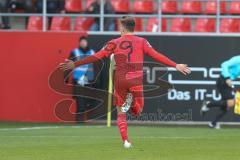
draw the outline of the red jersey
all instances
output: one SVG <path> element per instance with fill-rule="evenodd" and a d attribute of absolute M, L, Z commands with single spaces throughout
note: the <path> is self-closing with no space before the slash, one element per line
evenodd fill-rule
<path fill-rule="evenodd" d="M 96 53 L 95 54 L 75 63 L 76 66 L 82 65 L 95 62 L 96 61 L 105 57 L 109 57 L 112 53 L 114 55 L 114 59 L 116 63 L 116 66 L 115 77 L 118 75 L 126 74 L 127 77 L 132 77 L 131 75 L 137 76 L 142 74 L 143 67 L 144 55 L 145 54 L 150 56 L 157 61 L 165 65 L 172 67 L 176 67 L 176 63 L 168 58 L 162 54 L 153 49 L 152 47 L 146 39 L 133 35 L 124 35 L 116 39 L 114 39 L 110 41 L 105 45 L 103 49 Z"/>
<path fill-rule="evenodd" d="M 110 41 L 104 46 L 102 50 L 98 52 L 93 55 L 86 58 L 75 63 L 76 66 L 92 63 L 105 57 L 109 57 L 113 53 L 116 66 L 114 80 L 114 103 L 116 107 L 121 106 L 124 104 L 127 94 L 131 93 L 133 97 L 133 102 L 130 112 L 135 115 L 139 115 L 142 112 L 144 104 L 143 89 L 143 70 L 144 54 L 148 55 L 159 62 L 171 67 L 176 67 L 176 63 L 171 60 L 165 56 L 159 53 L 153 49 L 146 39 L 137 36 L 131 35 L 125 35 L 121 37 Z"/>

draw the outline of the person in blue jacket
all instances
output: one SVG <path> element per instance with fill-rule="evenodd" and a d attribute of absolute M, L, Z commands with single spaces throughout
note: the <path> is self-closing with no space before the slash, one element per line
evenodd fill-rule
<path fill-rule="evenodd" d="M 201 108 L 201 114 L 204 115 L 204 113 L 208 112 L 211 108 L 218 107 L 220 110 L 219 114 L 217 114 L 213 121 L 209 123 L 209 127 L 213 128 L 220 129 L 220 127 L 219 123 L 218 123 L 221 119 L 227 112 L 230 108 L 234 107 L 235 103 L 235 94 L 234 87 L 232 81 L 238 79 L 240 76 L 240 55 L 236 56 L 235 56 L 221 64 L 221 74 L 217 81 L 217 88 L 223 98 L 219 101 L 204 101 L 204 102 Z"/>
<path fill-rule="evenodd" d="M 92 83 L 94 80 L 94 65 L 92 64 L 87 64 L 78 67 L 74 69 L 72 73 L 73 85 L 74 85 L 73 90 L 73 97 L 76 101 L 77 110 L 76 113 L 76 122 L 80 123 L 86 121 L 87 117 L 85 113 L 85 112 L 89 106 L 90 107 L 94 104 L 94 100 L 78 95 L 77 95 L 79 88 L 78 86 L 83 86 L 92 87 L 95 85 Z M 80 37 L 79 40 L 79 46 L 71 51 L 70 56 L 67 58 L 73 61 L 78 61 L 94 54 L 96 52 L 92 49 L 91 49 L 88 43 L 87 37 Z M 68 72 L 64 74 L 68 75 Z"/>

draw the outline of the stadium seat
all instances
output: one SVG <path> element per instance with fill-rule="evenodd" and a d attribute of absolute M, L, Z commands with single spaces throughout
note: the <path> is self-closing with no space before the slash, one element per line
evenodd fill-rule
<path fill-rule="evenodd" d="M 53 17 L 51 25 L 51 28 L 50 29 L 54 31 L 67 31 L 71 30 L 71 18 L 69 17 Z"/>
<path fill-rule="evenodd" d="M 198 14 L 202 13 L 202 3 L 198 1 L 186 0 L 182 2 L 181 11 L 181 13 L 188 14 Z"/>
<path fill-rule="evenodd" d="M 229 13 L 232 14 L 240 14 L 240 2 L 238 1 L 232 1 L 230 5 Z"/>
<path fill-rule="evenodd" d="M 27 30 L 34 31 L 41 31 L 43 28 L 43 20 L 42 16 L 31 16 L 28 21 Z"/>
<path fill-rule="evenodd" d="M 77 31 L 86 31 L 90 30 L 90 28 L 94 22 L 94 18 L 90 17 L 77 17 L 75 20 L 74 30 Z"/>
<path fill-rule="evenodd" d="M 137 13 L 153 13 L 154 11 L 154 4 L 153 0 L 134 0 L 134 12 Z"/>
<path fill-rule="evenodd" d="M 146 31 L 149 32 L 157 32 L 158 30 L 158 19 L 156 18 L 149 18 L 147 23 L 147 27 Z M 162 18 L 162 32 L 166 32 L 167 30 L 167 20 L 164 18 Z"/>
<path fill-rule="evenodd" d="M 221 20 L 220 28 L 220 32 L 238 32 L 240 31 L 239 28 L 239 20 L 237 19 L 225 18 Z"/>
<path fill-rule="evenodd" d="M 65 0 L 65 10 L 68 12 L 81 12 L 82 10 L 82 1 L 80 0 Z"/>
<path fill-rule="evenodd" d="M 216 2 L 213 1 L 209 1 L 211 2 L 206 2 L 205 11 L 206 14 L 216 14 L 217 12 L 217 2 L 215 1 Z M 220 10 L 221 14 L 226 14 L 226 2 L 220 2 Z"/>
<path fill-rule="evenodd" d="M 139 32 L 143 31 L 143 19 L 141 18 L 135 18 L 135 24 L 136 22 L 135 31 Z"/>
<path fill-rule="evenodd" d="M 174 18 L 172 21 L 172 23 L 170 29 L 171 32 L 191 32 L 191 19 L 189 18 Z"/>
<path fill-rule="evenodd" d="M 111 3 L 113 6 L 116 13 L 128 13 L 129 11 L 130 2 L 127 0 L 112 0 Z"/>
<path fill-rule="evenodd" d="M 216 30 L 216 20 L 214 19 L 201 18 L 197 19 L 195 26 L 195 32 L 215 32 Z"/>
<path fill-rule="evenodd" d="M 95 1 L 97 0 L 87 0 L 86 3 L 86 8 L 87 8 Z"/>
<path fill-rule="evenodd" d="M 174 14 L 172 13 L 177 13 L 178 9 L 177 5 L 178 7 L 178 5 L 177 1 L 172 1 L 164 0 L 162 3 L 162 13 L 169 13 Z"/>

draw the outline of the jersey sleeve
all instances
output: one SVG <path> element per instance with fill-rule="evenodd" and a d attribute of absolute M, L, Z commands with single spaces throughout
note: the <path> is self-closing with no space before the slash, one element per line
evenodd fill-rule
<path fill-rule="evenodd" d="M 109 42 L 102 48 L 103 49 L 94 54 L 83 59 L 79 61 L 75 62 L 75 65 L 76 67 L 79 66 L 91 63 L 93 63 L 106 57 L 110 56 L 110 54 L 114 52 L 115 47 L 115 43 L 114 43 L 111 41 Z"/>
<path fill-rule="evenodd" d="M 175 64 L 177 63 L 173 61 L 164 55 L 158 52 L 150 45 L 148 41 L 144 39 L 143 46 L 144 44 L 143 49 L 144 47 L 144 53 L 145 53 L 157 61 L 165 65 L 172 67 L 176 67 L 177 64 Z"/>
<path fill-rule="evenodd" d="M 221 68 L 223 77 L 225 78 L 229 78 L 234 79 L 231 77 L 233 77 L 229 71 L 229 69 L 230 67 L 240 65 L 240 56 L 236 56 L 232 58 L 231 59 L 226 61 L 221 64 Z"/>

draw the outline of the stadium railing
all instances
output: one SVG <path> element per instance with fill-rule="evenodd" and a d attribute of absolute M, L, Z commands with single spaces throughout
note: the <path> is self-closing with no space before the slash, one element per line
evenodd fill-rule
<path fill-rule="evenodd" d="M 204 36 L 223 36 L 221 35 L 228 36 L 240 36 L 239 32 L 230 33 L 222 32 L 220 31 L 220 27 L 221 19 L 226 18 L 235 19 L 239 19 L 240 15 L 235 14 L 237 15 L 231 14 L 225 15 L 221 14 L 221 2 L 233 2 L 233 0 L 216 0 L 213 2 L 217 2 L 217 10 L 216 14 L 177 14 L 179 13 L 173 14 L 163 14 L 162 11 L 161 5 L 164 0 L 154 0 L 155 3 L 157 3 L 157 13 L 149 14 L 137 14 L 133 13 L 127 14 L 104 14 L 104 0 L 99 0 L 101 1 L 100 8 L 100 14 L 93 14 L 73 13 L 75 14 L 69 13 L 53 14 L 47 13 L 47 0 L 43 0 L 43 12 L 41 13 L 0 13 L 0 16 L 17 17 L 21 17 L 40 16 L 43 18 L 42 29 L 43 32 L 49 31 L 47 28 L 47 18 L 50 17 L 59 17 L 57 16 L 66 17 L 74 17 L 72 18 L 81 17 L 99 17 L 100 19 L 100 30 L 98 31 L 88 31 L 89 34 L 116 34 L 119 32 L 115 31 L 105 31 L 104 28 L 104 18 L 111 17 L 119 18 L 120 17 L 128 15 L 130 16 L 144 18 L 157 18 L 158 32 L 137 32 L 138 34 L 145 35 L 188 35 L 193 36 L 191 35 Z M 216 27 L 214 32 L 197 32 L 193 31 L 189 32 L 173 32 L 165 31 L 167 32 L 162 32 L 162 18 L 189 18 L 193 19 L 202 18 L 208 18 L 215 19 L 216 21 Z M 189 0 L 191 1 L 204 2 L 208 2 L 208 0 Z M 23 30 L 26 31 L 28 30 Z"/>

